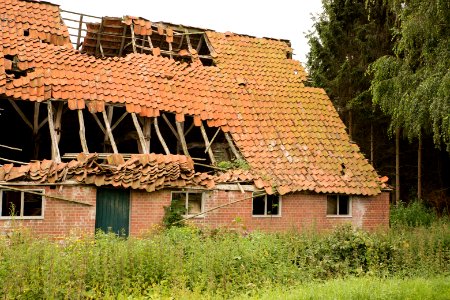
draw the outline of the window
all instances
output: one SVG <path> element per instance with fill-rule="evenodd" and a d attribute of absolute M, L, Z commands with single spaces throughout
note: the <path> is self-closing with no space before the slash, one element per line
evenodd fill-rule
<path fill-rule="evenodd" d="M 13 217 L 22 218 L 43 218 L 43 197 L 40 195 L 29 193 L 26 191 L 16 191 L 0 190 L 0 216 L 3 218 L 9 218 Z M 42 193 L 44 191 L 38 190 L 33 190 L 33 191 Z"/>
<path fill-rule="evenodd" d="M 199 192 L 172 192 L 172 196 L 171 200 L 173 204 L 177 207 L 184 208 L 185 214 L 188 215 L 194 215 L 203 212 L 203 193 Z"/>
<path fill-rule="evenodd" d="M 349 196 L 345 195 L 328 195 L 327 198 L 327 215 L 336 216 L 350 216 L 351 214 L 351 200 Z"/>
<path fill-rule="evenodd" d="M 281 205 L 280 197 L 275 195 L 263 195 L 261 196 L 254 196 L 253 199 L 253 206 L 252 215 L 255 216 L 280 216 L 281 212 L 281 210 L 280 203 Z"/>

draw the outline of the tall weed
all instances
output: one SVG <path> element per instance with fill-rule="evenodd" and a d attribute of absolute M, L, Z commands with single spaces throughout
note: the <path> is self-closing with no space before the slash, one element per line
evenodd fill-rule
<path fill-rule="evenodd" d="M 234 231 L 220 230 L 202 230 L 192 227 L 174 227 L 167 230 L 155 232 L 144 238 L 123 238 L 110 234 L 99 233 L 94 237 L 69 237 L 61 242 L 32 237 L 28 232 L 19 230 L 8 236 L 0 237 L 0 297 L 7 299 L 18 298 L 71 298 L 81 299 L 142 297 L 151 298 L 170 297 L 174 295 L 213 295 L 226 298 L 245 295 L 250 297 L 258 294 L 265 288 L 272 286 L 290 286 L 335 278 L 373 276 L 382 278 L 396 276 L 430 276 L 450 274 L 450 225 L 446 223 L 436 223 L 427 227 L 412 228 L 408 226 L 400 226 L 387 232 L 369 233 L 346 226 L 340 227 L 329 233 L 267 233 L 253 232 L 245 235 Z"/>

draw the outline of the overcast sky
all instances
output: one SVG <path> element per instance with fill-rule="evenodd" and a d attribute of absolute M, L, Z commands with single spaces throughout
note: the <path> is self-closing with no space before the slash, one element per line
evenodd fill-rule
<path fill-rule="evenodd" d="M 154 22 L 161 21 L 183 25 L 210 29 L 221 32 L 231 31 L 231 32 L 250 35 L 258 37 L 270 37 L 290 40 L 294 49 L 294 58 L 304 63 L 309 49 L 305 35 L 312 28 L 311 14 L 317 14 L 321 12 L 321 0 L 236 0 L 219 1 L 197 0 L 172 0 L 168 1 L 140 0 L 55 0 L 49 0 L 50 2 L 61 5 L 61 9 L 97 16 L 105 16 L 120 17 L 124 15 L 139 16 Z"/>

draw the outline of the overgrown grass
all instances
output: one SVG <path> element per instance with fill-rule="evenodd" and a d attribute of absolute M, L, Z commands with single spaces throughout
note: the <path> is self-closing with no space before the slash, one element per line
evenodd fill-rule
<path fill-rule="evenodd" d="M 193 227 L 175 228 L 154 232 L 141 239 L 134 238 L 124 239 L 112 235 L 100 234 L 95 237 L 71 238 L 58 242 L 34 238 L 24 231 L 18 231 L 9 236 L 0 238 L 0 296 L 7 299 L 16 298 L 92 298 L 142 297 L 155 298 L 188 295 L 223 297 L 260 296 L 267 287 L 288 287 L 312 284 L 328 280 L 351 277 L 389 278 L 396 277 L 404 278 L 446 276 L 450 275 L 450 225 L 446 223 L 435 223 L 428 227 L 399 227 L 388 232 L 368 233 L 343 226 L 328 234 L 302 233 L 267 234 L 256 232 L 245 235 L 230 231 L 201 231 Z"/>
<path fill-rule="evenodd" d="M 403 203 L 405 202 L 400 202 L 398 206 L 392 206 L 390 213 L 390 222 L 392 227 L 405 226 L 413 227 L 420 226 L 429 226 L 439 220 L 437 215 L 435 211 L 431 208 L 426 207 L 422 201 L 416 200 L 408 204 Z"/>
<path fill-rule="evenodd" d="M 266 290 L 257 296 L 251 297 L 238 297 L 241 299 L 260 299 L 264 300 L 279 299 L 289 300 L 314 299 L 399 299 L 450 299 L 450 277 L 418 278 L 408 279 L 392 278 L 384 279 L 369 277 L 355 278 L 351 278 L 331 280 L 326 282 L 318 282 L 309 283 L 286 289 L 278 287 Z"/>

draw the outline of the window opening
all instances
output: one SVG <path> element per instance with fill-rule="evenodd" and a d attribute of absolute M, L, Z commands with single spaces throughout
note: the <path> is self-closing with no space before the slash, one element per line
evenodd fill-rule
<path fill-rule="evenodd" d="M 43 197 L 40 195 L 33 194 L 26 191 L 18 192 L 20 191 L 14 191 L 0 190 L 1 213 L 1 217 L 22 217 L 26 218 L 41 217 L 43 216 Z M 44 191 L 38 190 L 40 192 Z"/>
<path fill-rule="evenodd" d="M 253 206 L 252 215 L 255 216 L 279 216 L 281 211 L 280 206 L 281 200 L 280 202 L 280 197 L 277 195 L 263 195 L 261 196 L 254 196 L 253 199 Z"/>
<path fill-rule="evenodd" d="M 172 192 L 172 196 L 171 199 L 172 203 L 175 207 L 183 209 L 186 215 L 194 215 L 203 212 L 203 192 Z"/>
<path fill-rule="evenodd" d="M 327 215 L 342 215 L 347 216 L 351 214 L 351 201 L 349 196 L 345 195 L 328 195 L 327 198 Z"/>

